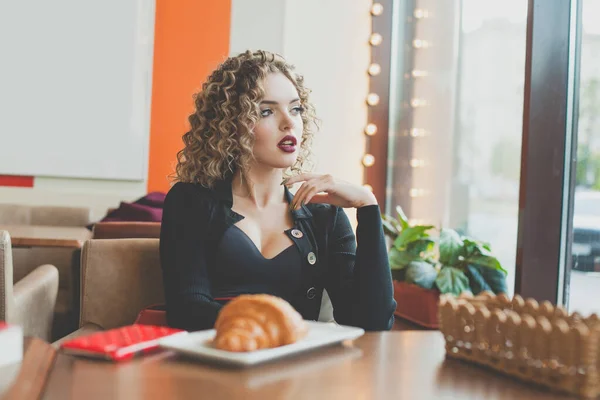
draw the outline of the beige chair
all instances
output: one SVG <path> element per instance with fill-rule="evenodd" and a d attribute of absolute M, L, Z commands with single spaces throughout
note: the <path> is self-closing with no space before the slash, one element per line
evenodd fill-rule
<path fill-rule="evenodd" d="M 84 244 L 81 261 L 81 304 L 79 329 L 56 343 L 58 344 L 66 339 L 90 332 L 109 329 L 132 324 L 141 310 L 149 305 L 164 304 L 164 298 L 159 253 L 159 239 L 91 239 Z"/>
<path fill-rule="evenodd" d="M 80 250 L 58 248 L 44 248 L 34 247 L 30 248 L 13 248 L 13 271 L 15 281 L 19 281 L 33 271 L 38 266 L 44 264 L 52 264 L 59 270 L 59 288 L 55 312 L 53 338 L 61 337 L 77 328 L 75 315 L 73 315 L 74 301 L 77 295 L 77 288 L 73 288 L 74 275 L 72 268 L 78 268 L 80 256 Z M 91 223 L 91 209 L 84 207 L 36 206 L 13 204 L 0 204 L 0 224 L 19 225 L 35 225 L 73 227 L 85 227 Z"/>
<path fill-rule="evenodd" d="M 52 265 L 47 264 L 39 266 L 19 280 L 15 280 L 13 274 L 12 248 L 9 234 L 5 231 L 0 231 L 0 320 L 4 320 L 10 324 L 22 326 L 25 336 L 37 336 L 47 341 L 51 341 L 51 334 L 53 318 L 59 283 L 58 270 Z"/>
<path fill-rule="evenodd" d="M 16 204 L 0 204 L 0 223 L 12 225 L 40 225 L 59 226 L 70 227 L 68 226 L 81 227 L 86 226 L 90 224 L 91 214 L 91 209 L 84 207 L 43 206 L 36 206 Z"/>
<path fill-rule="evenodd" d="M 115 221 L 108 222 L 99 222 L 94 224 L 92 236 L 93 239 L 107 239 L 130 238 L 159 238 L 160 236 L 161 223 L 159 222 Z"/>

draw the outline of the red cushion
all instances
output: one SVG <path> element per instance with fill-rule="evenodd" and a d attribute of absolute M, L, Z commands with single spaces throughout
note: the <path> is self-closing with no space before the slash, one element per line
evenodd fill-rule
<path fill-rule="evenodd" d="M 155 305 L 144 308 L 138 315 L 135 321 L 135 324 L 147 325 L 162 326 L 168 326 L 167 322 L 166 313 L 164 305 Z"/>
<path fill-rule="evenodd" d="M 106 217 L 102 219 L 102 222 L 113 221 L 131 221 L 154 222 L 161 222 L 163 210 L 162 209 L 140 204 L 121 202 L 119 208 L 109 213 Z"/>

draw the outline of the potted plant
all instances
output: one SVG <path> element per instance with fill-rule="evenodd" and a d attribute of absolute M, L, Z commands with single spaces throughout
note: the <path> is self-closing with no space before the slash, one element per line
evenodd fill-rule
<path fill-rule="evenodd" d="M 398 304 L 396 315 L 428 328 L 438 328 L 437 305 L 440 293 L 451 293 L 457 296 L 463 292 L 468 291 L 475 295 L 485 290 L 498 294 L 507 292 L 506 272 L 492 252 L 489 244 L 460 234 L 453 229 L 441 228 L 437 241 L 432 234 L 436 227 L 429 225 L 410 225 L 406 216 L 400 207 L 396 207 L 397 218 L 386 215 L 382 215 L 384 231 L 391 241 L 391 246 L 388 254 L 394 285 L 394 295 Z"/>

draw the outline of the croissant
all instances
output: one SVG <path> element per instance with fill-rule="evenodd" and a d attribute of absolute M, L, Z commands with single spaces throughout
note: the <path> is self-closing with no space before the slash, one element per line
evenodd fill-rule
<path fill-rule="evenodd" d="M 255 295 L 241 295 L 232 300 L 222 308 L 215 323 L 216 335 L 214 341 L 214 346 L 219 349 L 236 352 L 247 352 L 262 349 L 277 347 L 293 343 L 307 335 L 308 327 L 302 317 L 287 301 L 275 296 L 263 294 Z"/>

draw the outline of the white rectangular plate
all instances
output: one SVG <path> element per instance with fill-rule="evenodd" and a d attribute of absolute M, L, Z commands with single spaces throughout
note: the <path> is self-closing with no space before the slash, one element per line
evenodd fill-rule
<path fill-rule="evenodd" d="M 158 342 L 161 347 L 194 357 L 211 361 L 242 366 L 250 366 L 294 354 L 341 342 L 347 340 L 353 340 L 363 335 L 365 331 L 360 328 L 338 325 L 331 323 L 327 323 L 311 321 L 306 321 L 309 326 L 309 331 L 306 337 L 295 343 L 275 348 L 240 353 L 221 350 L 212 347 L 212 341 L 215 335 L 215 329 L 194 332 L 184 335 L 177 335 L 162 339 Z"/>

